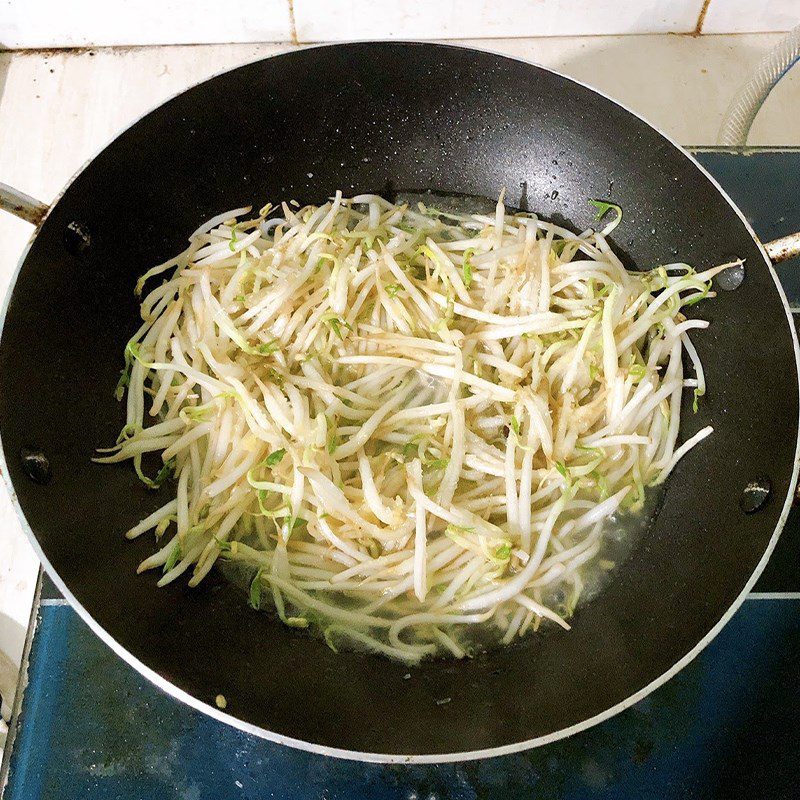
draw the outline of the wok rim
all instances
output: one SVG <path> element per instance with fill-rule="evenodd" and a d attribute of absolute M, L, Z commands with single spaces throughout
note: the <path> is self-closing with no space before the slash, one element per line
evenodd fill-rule
<path fill-rule="evenodd" d="M 743 603 L 766 566 L 787 520 L 794 496 L 800 469 L 800 409 L 792 473 L 783 507 L 774 531 L 762 556 L 742 590 L 719 620 L 698 643 L 669 669 L 626 699 L 583 721 L 543 736 L 486 749 L 439 754 L 401 754 L 365 752 L 332 747 L 287 736 L 242 720 L 202 701 L 164 678 L 131 653 L 98 623 L 73 594 L 52 566 L 43 551 L 21 508 L 9 472 L 0 430 L 0 471 L 18 520 L 37 557 L 62 595 L 100 640 L 126 663 L 162 691 L 199 712 L 244 732 L 268 741 L 318 755 L 368 763 L 391 764 L 423 764 L 454 763 L 510 755 L 549 744 L 589 729 L 615 716 L 638 702 L 667 682 L 692 661 L 719 633 Z M 291 53 L 357 45 L 425 46 L 430 48 L 463 50 L 487 54 L 534 67 L 592 92 L 622 109 L 658 133 L 697 169 L 712 185 L 739 219 L 757 247 L 770 273 L 785 311 L 794 350 L 796 377 L 800 392 L 800 347 L 791 309 L 775 268 L 758 236 L 741 210 L 719 183 L 690 152 L 640 114 L 602 91 L 556 70 L 527 59 L 502 53 L 494 49 L 431 41 L 379 39 L 324 43 L 288 49 L 229 68 L 220 70 L 184 88 L 148 109 L 102 144 L 67 181 L 50 204 L 47 212 L 30 237 L 11 276 L 0 310 L 0 345 L 11 298 L 30 250 L 50 214 L 71 186 L 105 149 L 149 114 L 187 92 L 218 77 L 246 66 Z"/>

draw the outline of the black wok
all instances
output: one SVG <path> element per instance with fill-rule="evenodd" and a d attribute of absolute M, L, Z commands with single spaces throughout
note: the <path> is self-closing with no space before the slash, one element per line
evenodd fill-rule
<path fill-rule="evenodd" d="M 0 422 L 6 474 L 44 562 L 59 587 L 103 639 L 161 688 L 227 722 L 287 744 L 354 758 L 438 760 L 477 757 L 541 744 L 593 724 L 634 702 L 685 665 L 727 621 L 763 567 L 784 521 L 795 484 L 798 431 L 797 346 L 786 303 L 766 254 L 736 207 L 694 160 L 639 118 L 586 87 L 539 67 L 493 54 L 430 44 L 363 43 L 298 50 L 234 70 L 192 88 L 141 119 L 98 155 L 73 181 L 42 221 L 15 281 L 0 340 Z M 645 267 L 680 258 L 702 269 L 739 256 L 747 260 L 742 285 L 699 307 L 712 326 L 695 337 L 710 388 L 696 415 L 684 408 L 682 437 L 712 423 L 716 432 L 681 461 L 640 544 L 603 593 L 576 613 L 572 632 L 546 631 L 509 648 L 460 663 L 439 661 L 411 670 L 377 656 L 331 652 L 324 643 L 250 610 L 238 591 L 213 575 L 194 590 L 179 582 L 159 591 L 151 574 L 136 576 L 135 567 L 154 547 L 147 537 L 126 544 L 120 534 L 164 502 L 170 489 L 146 490 L 126 464 L 102 468 L 90 462 L 95 447 L 115 438 L 125 414 L 113 397 L 124 345 L 137 326 L 136 276 L 182 248 L 189 232 L 220 210 L 279 199 L 319 202 L 340 188 L 346 193 L 427 190 L 495 198 L 504 186 L 509 205 L 531 209 L 578 230 L 592 223 L 591 197 L 614 200 L 626 214 L 612 241 L 626 264 Z M 218 693 L 228 698 L 225 713 L 213 707 Z M 44 453 L 48 469 L 24 448 Z M 755 481 L 766 491 L 745 491 Z"/>

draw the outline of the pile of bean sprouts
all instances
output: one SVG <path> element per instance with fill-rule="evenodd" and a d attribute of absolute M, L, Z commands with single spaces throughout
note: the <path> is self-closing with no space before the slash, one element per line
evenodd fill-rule
<path fill-rule="evenodd" d="M 420 203 L 410 208 L 370 194 L 346 199 L 340 193 L 322 206 L 267 206 L 253 219 L 244 207 L 216 216 L 191 235 L 188 250 L 143 275 L 136 292 L 159 275 L 164 280 L 141 301 L 142 326 L 128 343 L 117 396 L 127 395 L 127 422 L 115 447 L 99 452 L 102 464 L 131 460 L 141 479 L 152 488 L 173 480 L 175 497 L 127 532 L 128 539 L 153 530 L 160 546 L 138 569 L 161 569 L 160 587 L 190 571 L 189 585 L 197 585 L 220 558 L 246 569 L 252 606 L 270 605 L 287 625 L 321 629 L 332 647 L 357 645 L 412 664 L 436 652 L 464 656 L 472 629 L 491 629 L 504 644 L 549 620 L 565 629 L 583 588 L 582 567 L 597 557 L 608 518 L 642 508 L 646 487 L 662 482 L 685 453 L 713 431 L 707 426 L 678 447 L 681 395 L 688 386 L 696 400 L 705 393 L 704 372 L 688 333 L 709 323 L 684 317 L 682 310 L 710 295 L 711 278 L 730 264 L 697 273 L 686 264 L 670 264 L 645 272 L 626 271 L 606 239 L 623 215 L 618 207 L 592 200 L 606 227 L 577 234 L 527 213 L 508 214 L 501 198 L 494 214 L 450 214 Z M 142 457 L 159 453 L 163 466 L 153 478 L 145 474 Z M 548 601 L 556 588 L 569 599 L 556 609 Z M 684 377 L 684 352 L 692 374 Z"/>

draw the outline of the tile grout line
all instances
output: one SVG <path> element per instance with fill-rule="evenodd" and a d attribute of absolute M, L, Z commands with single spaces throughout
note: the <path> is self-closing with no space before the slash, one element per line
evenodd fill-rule
<path fill-rule="evenodd" d="M 43 46 L 0 47 L 0 56 L 30 56 L 55 55 L 80 56 L 92 51 L 123 53 L 142 50 L 150 51 L 169 48 L 237 47 L 251 45 L 265 45 L 334 43 L 339 40 L 314 39 L 301 42 L 297 36 L 294 4 L 295 0 L 286 0 L 290 26 L 289 39 L 265 39 L 234 41 L 210 41 L 188 42 L 86 45 L 76 46 Z M 639 38 L 688 37 L 694 38 L 698 36 L 697 28 L 687 31 L 622 31 L 614 33 L 549 34 L 536 36 L 532 35 L 450 36 L 420 41 L 448 43 L 453 42 L 502 42 L 516 42 L 576 39 L 589 41 L 614 38 L 633 39 Z M 702 33 L 703 38 L 775 37 L 785 33 L 788 29 L 740 31 Z M 761 149 L 770 149 L 770 145 L 763 146 L 755 145 Z M 698 145 L 702 147 L 712 148 L 716 145 Z M 706 9 L 712 0 L 706 0 Z M 683 144 L 684 148 L 697 146 Z"/>
<path fill-rule="evenodd" d="M 696 25 L 692 35 L 697 36 L 702 35 L 702 31 L 709 8 L 711 0 L 703 0 L 703 3 L 699 13 Z"/>
<path fill-rule="evenodd" d="M 294 0 L 286 0 L 288 8 L 290 31 L 290 36 L 291 42 L 295 45 L 299 44 L 297 33 L 295 13 L 294 4 Z"/>

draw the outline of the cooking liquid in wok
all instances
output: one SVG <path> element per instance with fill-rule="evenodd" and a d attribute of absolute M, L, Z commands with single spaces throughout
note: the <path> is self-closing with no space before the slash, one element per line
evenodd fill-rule
<path fill-rule="evenodd" d="M 623 512 L 613 515 L 605 524 L 600 548 L 597 554 L 579 568 L 578 575 L 583 587 L 577 592 L 575 587 L 555 581 L 551 590 L 542 593 L 543 602 L 568 621 L 585 605 L 601 594 L 644 537 L 663 496 L 663 489 L 658 487 L 646 490 L 644 507 L 634 512 Z M 502 632 L 490 619 L 486 622 L 446 631 L 471 655 L 487 651 L 502 645 Z M 257 572 L 245 563 L 221 560 L 217 563 L 222 576 L 247 594 Z M 550 620 L 533 620 L 532 625 L 539 630 L 529 635 L 570 635 Z M 319 637 L 324 637 L 328 621 L 320 617 L 309 616 L 306 611 L 303 618 L 310 620 L 306 632 Z M 328 641 L 338 650 L 366 651 L 370 649 L 347 637 L 337 637 Z M 279 624 L 272 596 L 268 591 L 263 591 L 260 598 L 260 608 L 275 618 L 264 624 Z M 341 607 L 359 608 L 364 603 L 352 599 L 348 602 L 340 595 L 332 599 Z M 416 629 L 406 631 L 406 637 L 409 642 L 422 641 L 429 644 L 431 640 L 411 635 Z M 449 652 L 440 646 L 436 657 L 453 658 Z M 247 543 L 258 546 L 254 536 L 252 541 Z M 287 608 L 286 615 L 292 617 L 291 611 Z"/>

